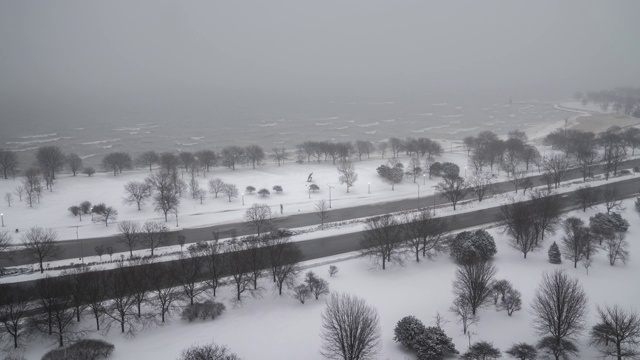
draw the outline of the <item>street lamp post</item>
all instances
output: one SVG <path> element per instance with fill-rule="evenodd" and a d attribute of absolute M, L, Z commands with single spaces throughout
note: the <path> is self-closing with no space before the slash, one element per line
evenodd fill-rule
<path fill-rule="evenodd" d="M 417 206 L 418 211 L 420 208 L 420 185 L 417 183 L 414 184 L 418 187 L 418 191 Z"/>
<path fill-rule="evenodd" d="M 242 204 L 244 207 L 244 193 L 241 194 L 242 198 Z"/>
<path fill-rule="evenodd" d="M 0 216 L 2 220 L 2 227 L 5 227 L 4 222 L 3 213 L 0 213 Z"/>
<path fill-rule="evenodd" d="M 467 176 L 467 168 L 469 167 L 465 166 L 465 179 Z"/>
<path fill-rule="evenodd" d="M 426 173 L 423 173 L 423 185 L 426 185 Z"/>
<path fill-rule="evenodd" d="M 84 265 L 83 247 L 83 241 L 81 240 L 79 240 L 79 226 L 75 226 L 76 228 L 76 237 L 77 241 L 79 241 L 81 249 L 81 255 L 80 259 Z"/>
<path fill-rule="evenodd" d="M 370 182 L 368 182 L 368 194 L 370 194 Z"/>
<path fill-rule="evenodd" d="M 331 189 L 335 187 L 333 187 L 331 186 L 327 184 L 327 185 L 329 189 L 329 208 L 331 208 L 332 207 L 331 202 Z"/>
<path fill-rule="evenodd" d="M 311 187 L 308 185 L 306 185 L 306 186 L 308 190 L 308 197 L 310 200 L 311 196 L 310 198 Z"/>

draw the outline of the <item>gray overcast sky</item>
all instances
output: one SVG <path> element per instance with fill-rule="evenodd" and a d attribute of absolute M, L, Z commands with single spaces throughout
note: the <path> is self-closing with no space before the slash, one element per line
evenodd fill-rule
<path fill-rule="evenodd" d="M 64 102 L 79 96 L 88 100 L 100 97 L 125 97 L 134 103 L 137 96 L 149 105 L 169 99 L 181 103 L 180 94 L 255 93 L 362 96 L 392 96 L 397 93 L 416 94 L 435 92 L 464 93 L 525 90 L 530 94 L 570 95 L 574 90 L 592 90 L 624 85 L 638 86 L 640 57 L 640 1 L 501 1 L 305 0 L 187 1 L 0 0 L 0 93 L 1 117 L 14 115 L 41 102 Z"/>

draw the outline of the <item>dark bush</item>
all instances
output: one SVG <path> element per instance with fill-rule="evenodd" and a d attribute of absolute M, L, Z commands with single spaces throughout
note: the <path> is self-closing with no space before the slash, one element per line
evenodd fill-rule
<path fill-rule="evenodd" d="M 404 346 L 410 349 L 414 349 L 416 340 L 419 337 L 425 332 L 426 328 L 422 322 L 414 316 L 406 316 L 399 321 L 396 326 L 394 330 L 394 341 L 399 342 Z"/>
<path fill-rule="evenodd" d="M 190 322 L 194 321 L 194 320 L 199 318 L 205 320 L 208 318 L 214 319 L 220 315 L 226 308 L 224 304 L 216 302 L 209 300 L 202 302 L 197 302 L 192 305 L 190 304 L 186 306 L 183 310 L 181 314 L 181 318 Z"/>
<path fill-rule="evenodd" d="M 450 243 L 450 253 L 454 260 L 460 263 L 466 263 L 481 260 L 488 260 L 498 252 L 493 237 L 486 231 L 481 229 L 474 232 L 464 231 L 458 234 Z"/>
<path fill-rule="evenodd" d="M 230 351 L 228 347 L 215 344 L 216 343 L 211 343 L 206 345 L 193 345 L 187 348 L 182 350 L 179 360 L 240 360 L 242 359 Z"/>
<path fill-rule="evenodd" d="M 116 347 L 112 344 L 102 340 L 90 339 L 83 339 L 67 347 L 52 350 L 46 353 L 42 358 L 42 360 L 95 360 L 108 358 Z"/>

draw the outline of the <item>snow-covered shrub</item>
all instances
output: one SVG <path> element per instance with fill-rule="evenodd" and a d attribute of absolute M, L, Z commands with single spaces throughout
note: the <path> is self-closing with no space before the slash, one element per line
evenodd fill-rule
<path fill-rule="evenodd" d="M 192 305 L 186 305 L 181 314 L 181 318 L 190 322 L 194 320 L 199 318 L 205 320 L 208 318 L 214 319 L 220 315 L 226 308 L 224 304 L 216 302 L 209 300 L 202 302 L 197 302 Z"/>
<path fill-rule="evenodd" d="M 558 264 L 562 263 L 562 256 L 560 253 L 560 248 L 558 248 L 558 243 L 557 245 L 555 241 L 549 247 L 549 251 L 547 252 L 549 255 L 549 262 L 553 264 Z"/>
<path fill-rule="evenodd" d="M 477 342 L 470 346 L 469 349 L 461 358 L 465 360 L 490 360 L 497 359 L 501 357 L 501 353 L 499 349 L 495 348 L 492 344 L 485 341 L 480 341 L 482 342 Z"/>
<path fill-rule="evenodd" d="M 537 359 L 538 352 L 535 346 L 525 343 L 518 343 L 513 345 L 505 352 L 509 355 L 514 358 L 521 360 L 533 360 Z"/>
<path fill-rule="evenodd" d="M 414 316 L 406 316 L 399 321 L 396 326 L 394 330 L 394 341 L 399 342 L 404 346 L 410 349 L 415 349 L 415 343 L 417 338 L 423 335 L 426 330 L 426 328 L 422 322 Z"/>
<path fill-rule="evenodd" d="M 497 249 L 493 237 L 486 231 L 481 229 L 474 232 L 464 231 L 460 233 L 454 238 L 451 241 L 449 246 L 451 255 L 455 261 L 462 263 L 489 259 L 497 253 Z"/>
<path fill-rule="evenodd" d="M 446 335 L 443 330 L 437 327 L 427 327 L 422 335 L 416 339 L 414 347 L 417 353 L 417 360 L 427 360 L 438 359 L 459 353 L 456 349 L 451 338 Z"/>
<path fill-rule="evenodd" d="M 178 360 L 242 360 L 236 354 L 232 353 L 228 347 L 223 345 L 218 345 L 214 343 L 210 343 L 206 345 L 193 345 L 187 348 L 182 350 L 181 354 Z"/>
<path fill-rule="evenodd" d="M 613 212 L 609 214 L 605 213 L 599 213 L 589 218 L 589 225 L 592 232 L 598 239 L 601 245 L 603 240 L 613 238 L 616 233 L 625 232 L 629 229 L 629 223 L 626 219 L 622 218 L 620 214 Z"/>
<path fill-rule="evenodd" d="M 69 346 L 52 350 L 46 353 L 42 358 L 42 360 L 95 360 L 108 358 L 116 347 L 112 344 L 102 340 L 90 339 L 83 339 Z"/>

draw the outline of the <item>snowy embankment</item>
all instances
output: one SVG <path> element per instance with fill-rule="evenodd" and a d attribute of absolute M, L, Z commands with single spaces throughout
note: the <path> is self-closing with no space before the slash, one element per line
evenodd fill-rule
<path fill-rule="evenodd" d="M 217 299 L 227 304 L 227 311 L 217 320 L 189 323 L 178 319 L 176 314 L 170 323 L 141 332 L 134 338 L 127 338 L 115 331 L 105 334 L 92 332 L 90 337 L 103 338 L 117 345 L 111 359 L 120 360 L 135 358 L 176 359 L 181 349 L 195 343 L 203 344 L 212 341 L 230 346 L 232 350 L 246 360 L 259 359 L 320 359 L 320 314 L 324 308 L 324 301 L 311 300 L 303 305 L 289 295 L 280 297 L 271 288 L 271 283 L 264 278 L 261 285 L 266 288 L 259 297 L 245 299 L 241 306 L 232 307 L 233 289 L 225 285 Z M 588 328 L 595 323 L 595 305 L 616 304 L 637 310 L 637 299 L 640 294 L 640 286 L 635 276 L 640 270 L 640 244 L 633 240 L 640 236 L 640 220 L 631 199 L 623 202 L 625 209 L 622 214 L 631 224 L 627 237 L 630 241 L 631 261 L 625 265 L 620 263 L 612 267 L 602 251 L 594 256 L 594 261 L 588 276 L 583 268 L 574 269 L 567 260 L 558 266 L 548 263 L 546 250 L 552 241 L 559 241 L 563 233 L 547 236 L 542 248 L 523 259 L 522 254 L 508 247 L 506 236 L 497 228 L 488 231 L 495 237 L 498 250 L 495 260 L 498 279 L 507 279 L 522 293 L 523 309 L 510 317 L 504 312 L 498 312 L 491 306 L 479 311 L 480 323 L 471 327 L 473 342 L 483 340 L 492 342 L 503 351 L 515 342 L 535 343 L 538 338 L 531 326 L 533 315 L 529 306 L 544 271 L 564 268 L 572 277 L 577 277 L 589 296 Z M 338 263 L 340 270 L 336 277 L 327 277 L 328 263 L 310 269 L 329 281 L 331 290 L 353 294 L 363 298 L 378 311 L 381 320 L 382 344 L 380 359 L 414 359 L 415 355 L 405 351 L 393 341 L 393 329 L 398 320 L 407 315 L 414 315 L 430 326 L 436 313 L 441 313 L 449 322 L 443 326 L 447 334 L 453 338 L 457 348 L 462 352 L 466 349 L 468 340 L 453 315 L 447 310 L 453 299 L 451 283 L 457 266 L 444 254 L 434 261 L 413 262 L 409 258 L 404 266 L 392 266 L 386 270 L 374 268 L 368 259 L 358 258 Z M 55 346 L 55 340 L 33 340 L 25 355 L 29 359 L 39 359 L 45 351 Z M 594 348 L 589 347 L 585 331 L 579 338 L 581 359 L 597 359 L 598 355 Z M 589 217 L 604 210 L 603 205 L 585 212 L 577 211 L 567 215 L 578 217 L 588 222 Z M 91 319 L 87 319 L 81 324 L 90 329 L 93 325 Z M 325 260 L 332 261 L 339 257 L 333 257 Z"/>

